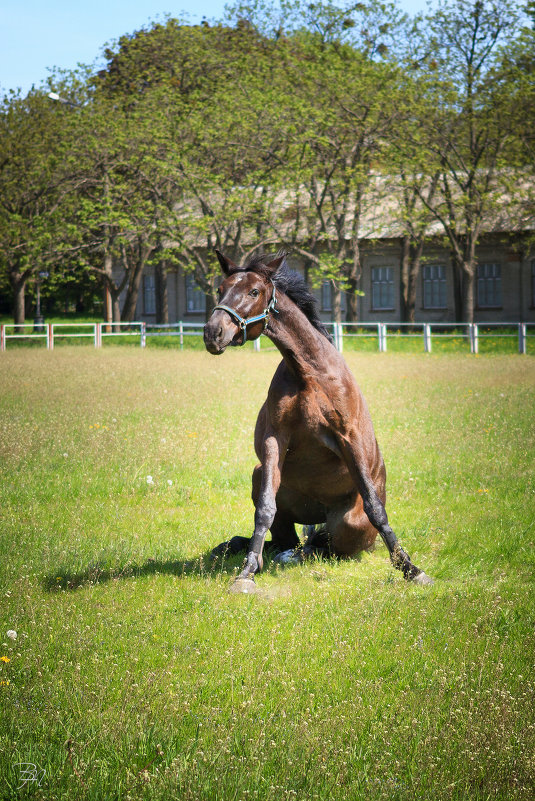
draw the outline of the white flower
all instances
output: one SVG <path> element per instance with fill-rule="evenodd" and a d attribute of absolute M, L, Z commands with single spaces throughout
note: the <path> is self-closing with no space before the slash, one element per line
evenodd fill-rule
<path fill-rule="evenodd" d="M 167 481 L 168 486 L 172 486 L 173 485 L 173 481 L 169 479 Z"/>
<path fill-rule="evenodd" d="M 153 479 L 151 475 L 148 475 L 146 478 L 147 484 L 152 485 L 154 485 L 154 483 Z"/>
<path fill-rule="evenodd" d="M 17 638 L 17 632 L 13 630 L 8 630 L 7 633 L 7 637 L 12 640 L 16 640 Z"/>
<path fill-rule="evenodd" d="M 68 453 L 64 452 L 66 453 L 63 453 L 63 457 L 66 458 L 68 458 Z"/>

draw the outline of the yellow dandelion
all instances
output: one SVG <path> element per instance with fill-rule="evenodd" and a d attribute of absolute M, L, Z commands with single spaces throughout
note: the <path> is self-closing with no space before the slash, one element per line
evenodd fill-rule
<path fill-rule="evenodd" d="M 5 656 L 1 656 L 3 657 L 0 657 L 0 661 L 4 662 L 5 663 L 9 663 L 11 661 L 9 657 Z"/>

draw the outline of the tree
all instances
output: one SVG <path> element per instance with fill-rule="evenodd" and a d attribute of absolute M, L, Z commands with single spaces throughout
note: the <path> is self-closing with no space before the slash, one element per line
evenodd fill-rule
<path fill-rule="evenodd" d="M 511 190 L 516 180 L 507 156 L 519 122 L 507 101 L 512 86 L 505 80 L 494 81 L 498 49 L 518 34 L 519 7 L 508 0 L 440 0 L 437 10 L 422 21 L 428 36 L 421 29 L 421 41 L 425 43 L 427 55 L 423 62 L 430 70 L 436 70 L 440 78 L 433 86 L 428 108 L 435 110 L 421 122 L 427 138 L 425 149 L 428 174 L 439 173 L 437 189 L 432 198 L 427 198 L 424 189 L 418 190 L 420 200 L 440 223 L 450 246 L 456 280 L 456 316 L 466 322 L 473 321 L 477 242 L 485 226 L 491 224 L 505 191 Z"/>
<path fill-rule="evenodd" d="M 356 320 L 362 268 L 362 240 L 371 234 L 366 222 L 379 201 L 377 193 L 381 186 L 377 173 L 387 135 L 402 113 L 396 98 L 402 77 L 394 59 L 389 58 L 391 40 L 402 20 L 393 6 L 349 4 L 341 8 L 330 2 L 310 3 L 280 3 L 279 11 L 252 4 L 239 4 L 233 14 L 244 15 L 266 35 L 271 35 L 278 44 L 277 57 L 284 67 L 280 90 L 278 123 L 287 142 L 277 181 L 266 198 L 272 204 L 266 216 L 277 239 L 304 257 L 309 267 L 308 272 L 316 284 L 328 279 L 334 287 L 333 313 L 336 320 L 341 320 L 341 291 L 347 291 L 349 320 Z"/>
<path fill-rule="evenodd" d="M 12 291 L 14 322 L 21 325 L 25 319 L 25 291 L 29 280 L 39 271 L 50 271 L 62 259 L 64 242 L 63 229 L 63 209 L 67 199 L 76 189 L 77 185 L 67 166 L 66 144 L 68 136 L 54 115 L 50 100 L 40 91 L 32 89 L 25 98 L 16 93 L 3 97 L 0 108 L 0 268 L 7 277 Z"/>

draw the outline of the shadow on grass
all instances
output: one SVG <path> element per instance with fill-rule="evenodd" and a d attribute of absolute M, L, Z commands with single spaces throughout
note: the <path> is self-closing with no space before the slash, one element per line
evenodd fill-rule
<path fill-rule="evenodd" d="M 136 578 L 155 575 L 173 575 L 178 577 L 193 576 L 212 576 L 218 574 L 235 575 L 242 566 L 245 552 L 234 554 L 227 553 L 213 558 L 212 551 L 208 551 L 194 559 L 182 560 L 159 560 L 150 558 L 140 565 L 130 560 L 121 566 L 112 567 L 97 563 L 93 563 L 83 570 L 75 573 L 59 567 L 55 572 L 43 577 L 43 588 L 51 593 L 63 590 L 74 590 L 86 586 L 90 586 L 123 579 Z M 265 552 L 268 557 L 274 553 L 270 547 L 270 543 L 266 543 Z M 265 572 L 269 565 L 269 559 L 263 571 Z"/>

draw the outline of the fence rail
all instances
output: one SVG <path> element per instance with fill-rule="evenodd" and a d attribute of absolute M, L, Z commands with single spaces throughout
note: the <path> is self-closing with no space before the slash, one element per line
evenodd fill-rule
<path fill-rule="evenodd" d="M 517 339 L 519 353 L 525 355 L 528 348 L 528 339 L 535 339 L 535 323 L 433 323 L 419 322 L 415 323 L 369 322 L 341 323 L 329 322 L 325 324 L 332 332 L 335 345 L 341 353 L 344 349 L 344 344 L 356 340 L 376 339 L 378 352 L 387 352 L 389 342 L 401 339 L 421 339 L 424 352 L 432 353 L 433 342 L 455 339 L 464 341 L 472 354 L 478 354 L 480 342 L 489 339 Z M 9 340 L 24 342 L 43 341 L 48 350 L 53 350 L 56 342 L 63 339 L 91 339 L 95 348 L 100 348 L 107 339 L 138 337 L 140 347 L 145 348 L 148 337 L 177 337 L 180 348 L 184 347 L 185 338 L 202 336 L 204 323 L 180 322 L 169 324 L 148 324 L 144 322 L 96 323 L 48 323 L 37 326 L 33 323 L 17 324 L 0 324 L 0 351 L 5 351 Z M 254 343 L 254 349 L 258 351 L 262 347 L 258 338 Z"/>

